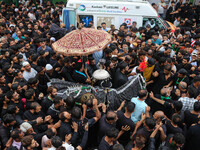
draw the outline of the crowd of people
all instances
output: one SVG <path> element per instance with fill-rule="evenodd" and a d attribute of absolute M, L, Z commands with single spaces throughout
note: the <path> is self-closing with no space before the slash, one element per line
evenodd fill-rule
<path fill-rule="evenodd" d="M 71 26 L 70 30 L 65 29 L 65 25 L 62 21 L 62 9 L 64 5 L 63 1 L 54 5 L 49 1 L 45 2 L 21 1 L 18 6 L 0 1 L 0 50 L 1 48 L 0 62 L 0 149 L 15 150 L 74 150 L 90 149 L 111 150 L 199 150 L 200 144 L 200 74 L 200 35 L 199 12 L 199 6 L 191 6 L 187 0 L 184 5 L 181 0 L 177 3 L 172 1 L 166 15 L 167 19 L 176 23 L 176 29 L 173 33 L 169 27 L 167 30 L 160 28 L 156 25 L 152 28 L 149 24 L 144 27 L 137 27 L 137 22 L 133 22 L 129 27 L 125 22 L 117 30 L 113 24 L 108 31 L 108 26 L 104 22 L 97 28 L 107 32 L 112 35 L 112 41 L 105 49 L 88 56 L 85 61 L 79 57 L 67 57 L 57 53 L 52 48 L 52 44 L 66 34 L 76 27 Z M 101 84 L 93 82 L 91 78 L 93 73 L 99 68 L 98 62 L 103 62 L 103 69 L 107 71 L 111 77 L 109 81 L 112 88 L 118 88 L 131 80 L 135 75 L 140 74 L 143 76 L 146 83 L 146 89 L 142 89 L 138 92 L 138 96 L 133 98 L 128 101 L 123 101 L 117 110 L 112 110 L 103 103 L 99 103 L 97 99 L 90 99 L 85 103 L 77 105 L 74 98 L 69 96 L 65 100 L 61 97 L 57 96 L 57 88 L 47 84 L 54 78 L 80 84 L 89 84 L 97 86 L 102 86 Z M 167 9 L 165 3 L 159 6 L 159 13 L 164 16 L 160 7 Z M 88 27 L 94 28 L 92 20 Z"/>

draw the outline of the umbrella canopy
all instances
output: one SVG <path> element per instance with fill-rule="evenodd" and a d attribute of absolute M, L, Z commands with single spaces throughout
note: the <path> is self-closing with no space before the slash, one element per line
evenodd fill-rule
<path fill-rule="evenodd" d="M 111 35 L 105 31 L 88 28 L 83 28 L 81 29 L 75 30 L 65 35 L 64 37 L 57 41 L 52 44 L 52 46 L 54 50 L 55 51 L 66 56 L 86 56 L 100 50 L 104 49 L 111 41 Z"/>

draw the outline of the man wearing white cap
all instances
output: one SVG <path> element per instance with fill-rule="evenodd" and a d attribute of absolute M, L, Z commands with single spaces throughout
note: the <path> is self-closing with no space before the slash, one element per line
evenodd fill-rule
<path fill-rule="evenodd" d="M 45 68 L 46 70 L 45 74 L 46 74 L 49 79 L 49 80 L 53 78 L 53 66 L 51 64 L 47 64 Z"/>
<path fill-rule="evenodd" d="M 23 66 L 25 69 L 24 73 L 23 71 L 23 76 L 26 81 L 27 81 L 31 78 L 33 78 L 37 75 L 37 71 L 35 69 L 31 68 L 31 64 L 30 66 L 29 62 L 25 61 L 24 63 L 23 61 Z"/>

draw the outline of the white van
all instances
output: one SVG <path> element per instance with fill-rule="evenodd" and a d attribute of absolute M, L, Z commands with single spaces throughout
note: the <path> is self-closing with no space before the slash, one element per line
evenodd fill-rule
<path fill-rule="evenodd" d="M 127 23 L 128 27 L 132 25 L 132 22 L 136 21 L 137 23 L 137 27 L 145 26 L 150 23 L 152 27 L 156 25 L 157 24 L 161 29 L 161 27 L 166 29 L 169 27 L 171 27 L 173 31 L 176 28 L 172 24 L 165 21 L 161 18 L 159 16 L 155 9 L 154 9 L 148 1 L 138 0 L 68 0 L 67 5 L 66 3 L 66 8 L 63 9 L 63 20 L 67 28 L 69 28 L 70 24 L 72 24 L 76 26 L 79 21 L 84 22 L 86 26 L 88 25 L 90 21 L 93 21 L 95 27 L 100 26 L 102 22 L 106 23 L 108 29 L 109 29 L 111 24 L 115 25 L 116 28 L 119 28 L 122 23 Z"/>

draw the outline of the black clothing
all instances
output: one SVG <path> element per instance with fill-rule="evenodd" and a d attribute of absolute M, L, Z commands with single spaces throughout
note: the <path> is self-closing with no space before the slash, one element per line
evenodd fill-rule
<path fill-rule="evenodd" d="M 187 126 L 188 129 L 192 124 L 193 124 L 197 123 L 199 119 L 198 118 L 198 114 L 193 114 L 188 110 L 187 109 L 184 113 L 185 117 L 184 116 L 184 121 Z"/>
<path fill-rule="evenodd" d="M 178 84 L 181 82 L 186 82 L 188 86 L 189 84 L 189 80 L 188 76 L 183 77 L 185 78 L 180 78 L 178 77 L 178 73 L 176 73 L 174 77 L 173 85 L 177 87 L 175 88 L 178 88 Z"/>
<path fill-rule="evenodd" d="M 7 85 L 8 83 L 12 83 L 14 78 L 12 75 L 10 75 L 6 74 L 5 77 Z"/>
<path fill-rule="evenodd" d="M 173 79 L 173 75 L 171 73 L 170 76 L 167 80 L 165 77 L 165 75 L 163 71 L 162 71 L 160 72 L 159 73 L 158 80 L 157 81 L 154 85 L 154 93 L 155 93 L 159 94 L 161 89 L 165 86 L 169 84 Z"/>
<path fill-rule="evenodd" d="M 63 67 L 62 73 L 61 74 L 64 79 L 66 80 L 64 81 L 74 82 L 74 79 L 72 77 L 73 72 L 73 68 L 71 67 L 65 67 L 67 66 Z"/>
<path fill-rule="evenodd" d="M 36 68 L 39 66 L 37 65 L 32 63 L 31 66 L 32 68 L 36 70 Z"/>
<path fill-rule="evenodd" d="M 168 136 L 170 134 L 183 133 L 183 130 L 179 127 L 174 127 L 171 123 L 171 122 L 167 120 L 166 122 L 167 134 Z"/>
<path fill-rule="evenodd" d="M 169 107 L 170 109 L 172 102 L 173 104 L 173 100 L 172 100 L 169 98 L 163 97 L 161 98 L 161 95 L 160 94 L 156 94 L 155 97 L 159 99 L 160 99 L 164 99 L 162 100 L 169 103 L 165 103 L 165 105 L 163 105 L 153 100 L 152 100 L 148 103 L 151 108 L 152 113 L 153 115 L 156 111 L 160 110 L 164 112 L 167 117 L 169 117 L 171 113 L 170 114 L 170 110 Z"/>
<path fill-rule="evenodd" d="M 200 133 L 199 135 L 200 131 L 200 125 L 199 123 L 195 125 L 190 127 L 187 133 L 185 145 L 185 150 L 199 150 L 200 144 Z"/>
<path fill-rule="evenodd" d="M 59 120 L 59 116 L 60 110 L 58 110 L 54 107 L 54 103 L 52 106 L 50 106 L 47 112 L 47 115 L 50 115 L 52 117 L 53 121 L 53 123 L 57 123 Z"/>
<path fill-rule="evenodd" d="M 99 143 L 104 135 L 105 137 L 106 132 L 113 127 L 117 126 L 115 125 L 117 124 L 111 124 L 107 123 L 106 119 L 106 115 L 104 114 L 99 121 L 98 137 L 98 141 Z"/>
<path fill-rule="evenodd" d="M 53 105 L 53 101 L 49 99 L 48 95 L 47 97 L 44 98 L 41 103 L 42 109 L 42 111 L 46 114 L 49 108 L 49 107 Z"/>
<path fill-rule="evenodd" d="M 2 125 L 0 127 L 0 144 L 2 149 L 4 149 L 8 140 L 9 140 L 10 136 L 10 129 Z"/>
<path fill-rule="evenodd" d="M 96 65 L 89 65 L 87 66 L 88 74 L 91 78 L 93 73 L 93 72 L 97 70 L 97 69 Z"/>
<path fill-rule="evenodd" d="M 99 145 L 99 146 L 98 150 L 112 150 L 113 145 L 115 145 L 116 143 L 116 141 L 112 143 L 114 144 L 112 145 L 110 145 L 105 141 L 105 137 L 103 137 Z"/>
<path fill-rule="evenodd" d="M 14 103 L 13 101 L 10 101 L 10 104 L 13 105 L 17 106 L 19 109 L 19 114 L 22 115 L 23 115 L 24 111 L 25 111 L 23 102 L 22 102 L 20 99 L 18 103 Z"/>
<path fill-rule="evenodd" d="M 65 135 L 68 134 L 66 135 L 71 134 L 74 135 L 72 133 L 73 131 L 70 123 L 68 122 L 61 122 L 61 125 L 58 133 L 59 137 L 63 140 L 61 141 L 65 141 Z"/>
<path fill-rule="evenodd" d="M 131 132 L 133 132 L 135 127 L 134 122 L 130 119 L 132 118 L 126 118 L 123 112 L 122 111 L 118 111 L 117 113 L 118 119 L 116 123 L 116 126 L 119 131 L 121 130 L 122 126 L 126 126 L 126 125 L 130 127 L 130 130 L 123 133 L 118 140 L 122 145 L 126 146 L 130 140 Z"/>
<path fill-rule="evenodd" d="M 40 66 L 45 67 L 48 62 L 46 61 L 48 60 L 42 57 L 41 56 L 37 62 L 37 65 Z"/>
<path fill-rule="evenodd" d="M 123 74 L 122 74 L 120 70 L 117 70 L 115 74 L 114 81 L 114 88 L 118 88 L 123 85 L 128 81 L 128 79 L 127 75 Z"/>
<path fill-rule="evenodd" d="M 47 84 L 49 81 L 48 76 L 47 78 L 46 74 L 42 75 L 44 76 L 38 75 L 37 78 L 39 80 L 38 87 L 39 91 L 43 93 L 45 96 L 47 93 L 47 87 L 48 89 Z"/>
<path fill-rule="evenodd" d="M 136 135 L 144 135 L 146 137 L 145 148 L 144 146 L 143 150 L 147 150 L 149 146 L 149 141 L 150 143 L 149 139 L 150 141 L 150 136 L 153 131 L 149 131 L 144 127 L 143 127 L 139 129 L 133 137 L 133 140 L 135 140 Z M 156 141 L 158 141 L 159 136 L 159 132 L 158 132 L 155 137 Z"/>
<path fill-rule="evenodd" d="M 87 76 L 85 74 L 83 75 L 84 74 L 78 71 L 76 69 L 73 73 L 73 78 L 76 82 L 80 83 L 84 83 L 85 85 L 87 78 Z"/>
<path fill-rule="evenodd" d="M 173 138 L 173 134 L 169 134 L 171 135 L 168 135 L 165 141 L 165 145 L 160 147 L 159 150 L 165 150 L 163 149 L 172 150 L 177 150 L 177 147 L 175 145 L 171 144 L 171 141 L 169 141 Z"/>
<path fill-rule="evenodd" d="M 180 64 L 178 64 L 177 67 L 177 71 L 178 71 L 182 68 L 184 68 L 188 73 L 189 74 L 191 70 L 192 65 L 190 64 L 183 65 L 182 63 Z"/>
<path fill-rule="evenodd" d="M 33 121 L 37 119 L 38 117 L 42 117 L 44 120 L 45 116 L 41 110 L 38 114 L 34 114 L 29 111 L 31 110 L 27 110 L 24 114 L 23 117 L 24 120 Z M 46 131 L 48 129 L 47 124 L 43 124 L 45 123 L 38 125 L 34 125 L 33 127 L 35 132 L 36 130 L 37 134 L 39 132 L 40 133 Z"/>
<path fill-rule="evenodd" d="M 5 93 L 9 91 L 10 89 L 7 84 L 3 85 L 0 85 L 0 87 L 3 91 L 3 93 Z"/>
<path fill-rule="evenodd" d="M 62 79 L 59 72 L 61 71 L 63 66 L 61 65 L 57 62 L 56 62 L 53 67 L 54 68 L 54 73 L 53 71 L 55 78 L 57 78 Z M 56 68 L 60 68 L 61 69 L 57 72 L 58 71 L 55 71 Z"/>

